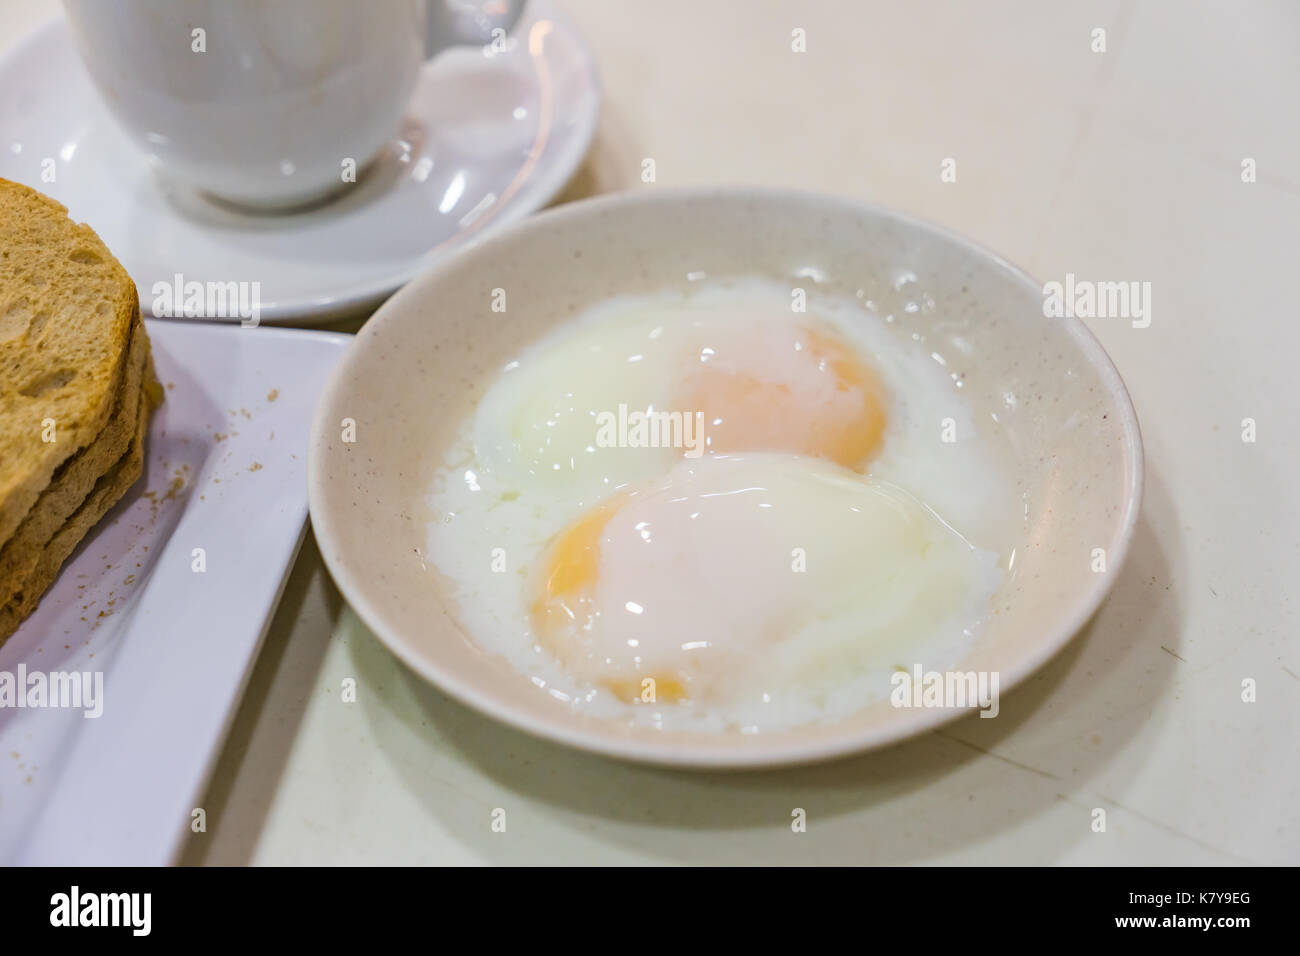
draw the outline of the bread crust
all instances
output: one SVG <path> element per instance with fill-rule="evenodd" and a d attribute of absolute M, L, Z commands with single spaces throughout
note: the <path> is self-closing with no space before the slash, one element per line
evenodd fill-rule
<path fill-rule="evenodd" d="M 123 496 L 142 474 L 145 440 L 149 421 L 150 403 L 141 392 L 137 407 L 136 427 L 128 451 L 98 482 L 82 504 L 41 553 L 40 558 L 24 585 L 21 594 L 16 600 L 12 599 L 0 610 L 0 646 L 16 631 L 23 620 L 35 610 L 43 596 L 57 577 L 62 565 L 86 535 Z"/>
<path fill-rule="evenodd" d="M 127 373 L 130 332 L 140 320 L 138 293 L 132 279 L 90 227 L 72 222 L 64 206 L 28 187 L 0 178 L 0 545 L 8 542 L 63 463 L 92 443 L 108 424 Z M 45 441 L 49 421 L 53 423 L 55 441 Z"/>
<path fill-rule="evenodd" d="M 95 441 L 63 464 L 8 541 L 0 549 L 0 607 L 8 603 L 24 586 L 48 544 L 91 493 L 99 479 L 128 452 L 137 426 L 138 411 L 149 355 L 147 335 L 138 322 L 131 336 L 126 379 L 116 399 L 113 415 Z"/>

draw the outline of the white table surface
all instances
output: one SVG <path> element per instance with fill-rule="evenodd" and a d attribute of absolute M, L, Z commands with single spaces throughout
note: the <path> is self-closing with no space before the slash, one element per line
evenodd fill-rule
<path fill-rule="evenodd" d="M 563 0 L 601 60 L 607 98 L 595 147 L 565 198 L 638 187 L 643 158 L 655 159 L 659 185 L 729 183 L 797 185 L 866 198 L 939 221 L 995 249 L 1041 278 L 1151 281 L 1152 325 L 1140 330 L 1119 319 L 1089 322 L 1128 382 L 1143 426 L 1148 465 L 1145 509 L 1124 578 L 1089 629 L 1027 685 L 1006 696 L 999 720 L 969 719 L 886 751 L 816 768 L 745 775 L 688 774 L 624 766 L 534 741 L 450 702 L 403 669 L 345 607 L 308 537 L 204 803 L 209 832 L 191 837 L 184 863 L 1300 863 L 1300 652 L 1296 608 L 1300 547 L 1300 406 L 1294 372 L 1300 337 L 1292 280 L 1300 263 L 1300 2 L 1133 0 L 868 3 L 761 0 Z M 0 0 L 0 51 L 58 7 L 52 0 Z M 791 810 L 807 810 L 807 833 L 791 832 Z M 940 163 L 956 159 L 957 183 L 940 182 Z M 357 702 L 340 702 L 343 679 L 356 678 Z M 1242 418 L 1257 421 L 1257 442 L 1241 441 Z M 1107 832 L 1092 832 L 1093 808 L 1107 811 Z M 807 52 L 791 52 L 793 29 L 806 30 Z M 1242 182 L 1243 159 L 1256 160 L 1257 182 Z M 1106 29 L 1106 53 L 1090 50 L 1096 27 Z M 1244 679 L 1256 683 L 1257 703 L 1242 702 Z M 506 833 L 491 829 L 495 809 L 506 810 Z"/>

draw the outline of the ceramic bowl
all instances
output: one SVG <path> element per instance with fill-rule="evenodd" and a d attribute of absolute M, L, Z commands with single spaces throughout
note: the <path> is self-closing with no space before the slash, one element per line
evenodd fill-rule
<path fill-rule="evenodd" d="M 310 512 L 322 556 L 345 598 L 370 628 L 414 672 L 472 708 L 530 733 L 599 754 L 682 767 L 756 767 L 821 760 L 888 744 L 963 715 L 966 710 L 893 707 L 886 698 L 838 722 L 752 735 L 656 730 L 576 713 L 538 689 L 505 661 L 483 651 L 460 623 L 446 581 L 425 562 L 431 481 L 458 429 L 501 368 L 525 347 L 588 306 L 618 294 L 685 288 L 697 277 L 762 276 L 828 294 L 870 298 L 897 336 L 918 336 L 947 359 L 1025 507 L 1013 520 L 1014 558 L 986 629 L 957 670 L 998 672 L 1003 694 L 1054 655 L 1088 621 L 1121 571 L 1137 520 L 1142 486 L 1142 448 L 1136 416 L 1122 381 L 1098 342 L 1076 318 L 1045 318 L 1043 285 L 990 252 L 934 226 L 856 201 L 800 192 L 734 188 L 668 190 L 654 188 L 570 204 L 536 216 L 432 267 L 391 298 L 362 329 L 323 393 L 313 428 L 309 465 Z M 508 289 L 508 312 L 491 311 L 492 289 Z"/>

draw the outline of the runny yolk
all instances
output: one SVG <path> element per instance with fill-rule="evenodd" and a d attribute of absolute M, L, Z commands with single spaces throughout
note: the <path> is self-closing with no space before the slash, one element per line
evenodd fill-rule
<path fill-rule="evenodd" d="M 607 524 L 625 500 L 625 496 L 617 496 L 593 508 L 561 533 L 544 559 L 546 572 L 541 589 L 531 608 L 532 623 L 539 642 L 569 666 L 580 652 L 581 638 L 594 612 L 595 587 L 599 576 L 599 540 Z M 604 675 L 597 680 L 620 699 L 631 702 L 676 702 L 688 696 L 685 681 L 678 676 L 648 673 L 631 676 Z"/>
<path fill-rule="evenodd" d="M 756 374 L 722 346 L 712 360 L 701 364 L 692 379 L 692 391 L 686 407 L 702 411 L 708 450 L 713 453 L 773 451 L 823 458 L 862 472 L 881 442 L 886 423 L 885 392 L 874 371 L 862 363 L 845 343 L 832 334 L 809 327 L 801 327 L 780 380 Z"/>
<path fill-rule="evenodd" d="M 542 592 L 531 609 L 539 634 L 549 634 L 578 621 L 578 603 L 591 600 L 598 574 L 599 538 L 606 525 L 617 509 L 616 499 L 594 507 L 561 533 L 546 558 L 547 564 Z"/>

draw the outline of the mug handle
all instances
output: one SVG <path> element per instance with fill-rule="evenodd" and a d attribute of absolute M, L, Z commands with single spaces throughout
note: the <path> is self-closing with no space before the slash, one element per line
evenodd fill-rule
<path fill-rule="evenodd" d="M 521 16 L 527 0 L 426 0 L 427 9 L 425 47 L 425 59 L 431 59 L 440 52 L 452 46 L 465 45 L 485 45 L 509 32 Z"/>

